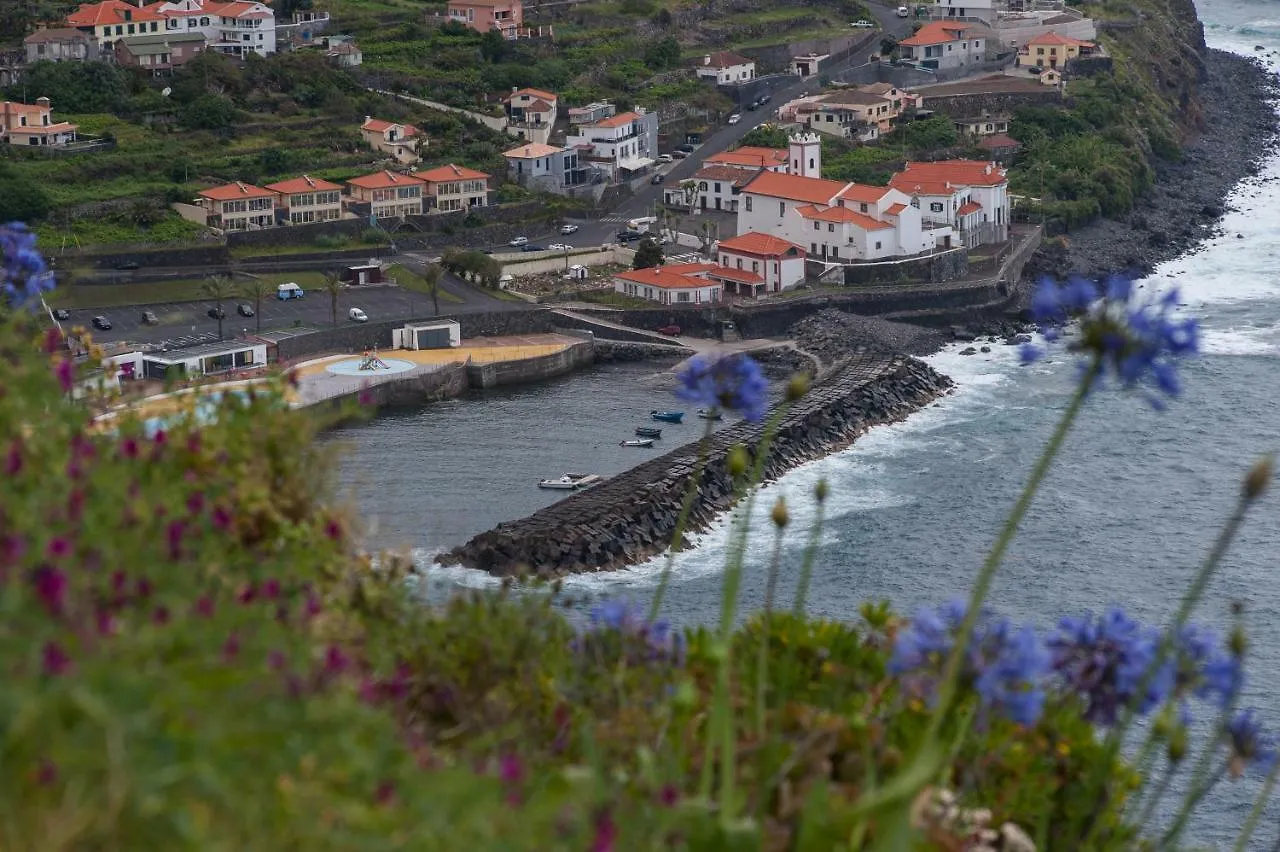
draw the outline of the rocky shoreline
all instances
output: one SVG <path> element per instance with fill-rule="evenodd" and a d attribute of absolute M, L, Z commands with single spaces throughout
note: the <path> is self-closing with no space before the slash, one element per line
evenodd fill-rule
<path fill-rule="evenodd" d="M 573 495 L 523 519 L 501 524 L 438 558 L 440 564 L 465 566 L 500 576 L 532 576 L 552 578 L 568 574 L 614 570 L 649 559 L 669 547 L 689 481 L 698 466 L 699 445 L 693 444 L 673 451 Z M 947 392 L 954 383 L 918 360 L 902 356 L 866 355 L 850 358 L 788 411 L 765 458 L 765 479 L 773 480 L 800 465 L 846 447 L 873 426 L 900 421 Z M 752 453 L 760 446 L 762 427 L 743 422 L 715 433 L 706 443 L 706 459 L 689 522 L 689 532 L 701 531 L 732 504 L 733 484 L 725 463 L 731 447 L 742 444 Z"/>

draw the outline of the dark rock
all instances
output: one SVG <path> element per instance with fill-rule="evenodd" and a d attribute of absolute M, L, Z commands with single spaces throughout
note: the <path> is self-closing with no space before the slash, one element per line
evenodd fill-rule
<path fill-rule="evenodd" d="M 967 347 L 958 354 L 963 355 L 973 355 L 977 353 L 977 349 L 973 347 Z"/>
<path fill-rule="evenodd" d="M 989 353 L 992 351 L 990 346 L 985 345 L 980 348 L 980 352 L 985 353 Z"/>

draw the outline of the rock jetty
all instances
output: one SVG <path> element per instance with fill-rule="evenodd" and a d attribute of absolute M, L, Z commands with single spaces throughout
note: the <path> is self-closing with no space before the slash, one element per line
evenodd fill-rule
<path fill-rule="evenodd" d="M 466 566 L 500 576 L 529 575 L 551 578 L 568 574 L 615 570 L 650 558 L 669 547 L 689 480 L 698 468 L 699 446 L 696 442 L 649 461 L 523 519 L 498 525 L 439 558 L 441 564 Z M 766 457 L 765 479 L 774 479 L 797 466 L 850 445 L 870 427 L 903 419 L 949 390 L 952 381 L 911 357 L 867 354 L 847 360 L 787 411 Z M 733 487 L 725 462 L 730 448 L 739 444 L 756 453 L 764 428 L 743 422 L 719 431 L 706 441 L 706 461 L 691 514 L 690 531 L 703 530 L 717 515 L 731 507 Z"/>

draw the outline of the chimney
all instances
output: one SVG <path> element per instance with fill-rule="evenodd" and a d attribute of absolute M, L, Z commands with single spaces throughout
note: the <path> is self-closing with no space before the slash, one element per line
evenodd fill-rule
<path fill-rule="evenodd" d="M 709 55 L 704 55 L 704 65 L 709 66 L 711 63 L 711 56 Z"/>
<path fill-rule="evenodd" d="M 372 117 L 366 114 L 365 119 L 365 123 L 372 121 Z"/>
<path fill-rule="evenodd" d="M 36 99 L 36 105 L 46 108 L 50 108 L 51 100 L 47 97 L 41 97 Z"/>

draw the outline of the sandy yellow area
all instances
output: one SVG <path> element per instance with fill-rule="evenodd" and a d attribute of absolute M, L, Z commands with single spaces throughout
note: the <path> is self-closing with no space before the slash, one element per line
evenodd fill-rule
<path fill-rule="evenodd" d="M 528 359 L 557 353 L 580 341 L 575 338 L 559 335 L 546 334 L 515 337 L 482 338 L 465 342 L 462 346 L 445 349 L 419 350 L 378 350 L 378 357 L 412 362 L 421 365 L 438 365 L 467 360 L 479 364 Z M 328 366 L 334 363 L 361 358 L 359 353 L 325 357 L 300 364 L 295 368 L 300 378 L 326 373 Z"/>

